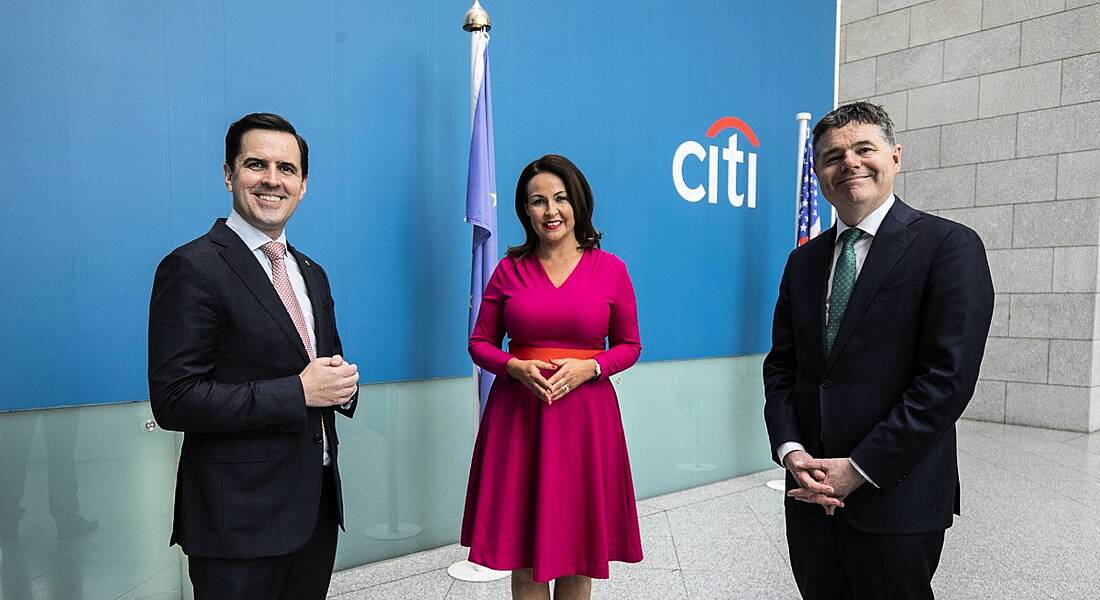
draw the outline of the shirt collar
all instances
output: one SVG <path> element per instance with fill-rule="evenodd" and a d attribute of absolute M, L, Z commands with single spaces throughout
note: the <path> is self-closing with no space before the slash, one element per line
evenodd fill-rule
<path fill-rule="evenodd" d="M 875 236 L 880 226 L 886 215 L 895 202 L 895 197 L 892 192 L 883 203 L 876 209 L 855 226 L 870 236 Z M 839 240 L 842 233 L 850 227 L 844 223 L 842 219 L 837 219 L 837 235 L 836 240 Z"/>
<path fill-rule="evenodd" d="M 267 234 L 259 230 L 249 223 L 234 210 L 233 208 L 226 221 L 226 225 L 236 233 L 250 250 L 255 251 L 268 242 L 273 241 Z M 275 241 L 287 245 L 285 232 L 285 228 Z"/>

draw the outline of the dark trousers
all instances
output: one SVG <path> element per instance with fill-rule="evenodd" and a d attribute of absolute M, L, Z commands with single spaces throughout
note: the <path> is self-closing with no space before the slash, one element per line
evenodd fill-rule
<path fill-rule="evenodd" d="M 840 510 L 832 517 L 826 515 L 821 507 L 814 505 L 795 505 L 786 508 L 786 528 L 792 568 L 799 590 L 804 600 L 930 600 L 934 598 L 931 581 L 939 562 L 944 540 L 944 531 L 902 535 L 868 533 L 853 528 Z"/>
<path fill-rule="evenodd" d="M 333 568 L 337 542 L 337 515 L 333 476 L 330 468 L 325 468 L 322 486 L 321 504 L 315 529 L 311 537 L 303 547 L 288 555 L 247 559 L 233 559 L 189 557 L 189 573 L 197 600 L 323 600 L 326 596 Z"/>

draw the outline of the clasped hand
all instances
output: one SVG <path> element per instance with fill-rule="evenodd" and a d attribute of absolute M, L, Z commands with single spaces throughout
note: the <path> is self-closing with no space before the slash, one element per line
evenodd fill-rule
<path fill-rule="evenodd" d="M 512 357 L 505 366 L 510 377 L 519 381 L 529 389 L 541 400 L 549 405 L 593 378 L 595 374 L 594 358 L 585 360 L 572 358 L 553 359 L 549 362 L 538 360 L 523 360 Z M 542 374 L 542 370 L 555 372 L 547 379 Z"/>
<path fill-rule="evenodd" d="M 359 377 L 357 365 L 346 362 L 339 354 L 331 357 L 318 357 L 309 362 L 300 375 L 303 387 L 306 405 L 312 407 L 324 407 L 341 405 L 349 401 L 357 390 Z"/>
<path fill-rule="evenodd" d="M 797 500 L 822 505 L 827 515 L 833 515 L 837 508 L 843 508 L 845 499 L 866 481 L 854 467 L 848 458 L 815 459 L 805 451 L 797 450 L 787 454 L 784 460 L 785 465 L 792 474 L 799 487 L 788 491 L 787 495 Z"/>

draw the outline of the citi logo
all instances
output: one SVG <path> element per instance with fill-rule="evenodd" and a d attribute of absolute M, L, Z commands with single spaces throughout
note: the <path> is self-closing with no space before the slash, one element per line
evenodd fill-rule
<path fill-rule="evenodd" d="M 707 196 L 708 204 L 717 204 L 719 188 L 719 163 L 724 160 L 727 165 L 726 199 L 732 207 L 746 206 L 751 209 L 756 207 L 757 153 L 743 151 L 738 148 L 739 132 L 754 147 L 759 147 L 759 140 L 748 124 L 737 117 L 720 117 L 711 124 L 706 133 L 709 139 L 728 129 L 734 130 L 721 149 L 721 158 L 719 158 L 720 146 L 713 144 L 706 147 L 694 140 L 685 141 L 676 149 L 672 163 L 672 177 L 676 190 L 684 200 L 695 204 Z M 685 181 L 684 164 L 689 156 L 707 164 L 707 180 L 705 185 L 701 182 L 692 187 Z M 744 193 L 739 191 L 738 165 L 747 164 Z"/>

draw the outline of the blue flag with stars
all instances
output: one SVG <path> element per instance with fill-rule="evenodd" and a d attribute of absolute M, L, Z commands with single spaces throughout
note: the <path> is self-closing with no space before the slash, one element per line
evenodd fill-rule
<path fill-rule="evenodd" d="M 472 135 L 470 148 L 465 218 L 473 226 L 472 257 L 469 318 L 469 334 L 473 330 L 485 287 L 495 267 L 497 260 L 497 234 L 495 168 L 488 47 L 489 35 L 483 31 L 473 33 L 472 58 L 472 91 L 475 96 Z M 478 391 L 479 415 L 483 413 L 494 375 L 476 366 L 474 374 Z"/>

